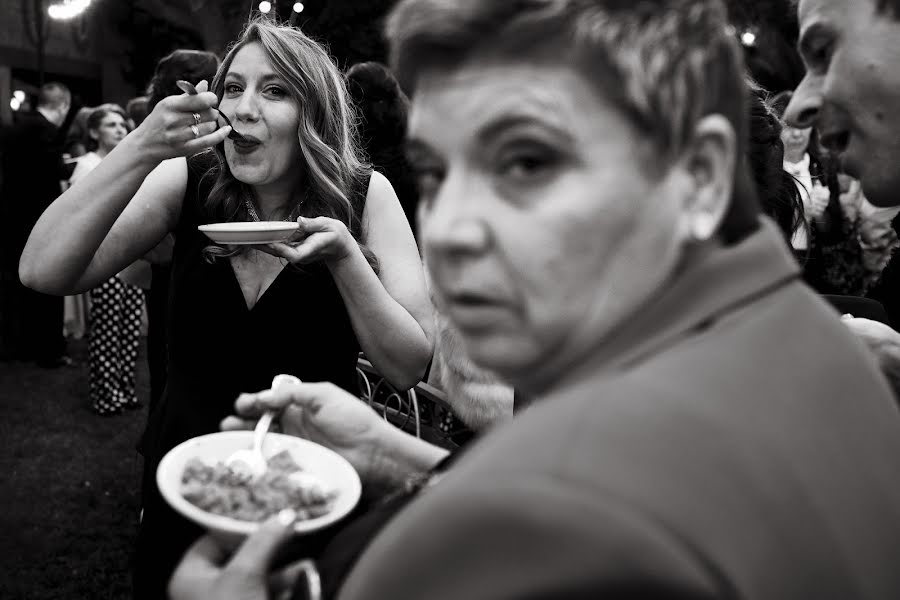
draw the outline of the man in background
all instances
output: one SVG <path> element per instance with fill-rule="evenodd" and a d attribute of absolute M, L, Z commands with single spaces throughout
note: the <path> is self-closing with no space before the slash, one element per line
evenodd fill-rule
<path fill-rule="evenodd" d="M 66 119 L 71 106 L 71 93 L 67 87 L 59 83 L 47 83 L 40 88 L 36 112 L 20 114 L 15 124 L 0 135 L 0 151 L 2 158 L 3 181 L 0 193 L 0 295 L 0 356 L 5 360 L 20 360 L 35 361 L 39 366 L 53 368 L 72 363 L 65 353 L 65 339 L 63 335 L 63 298 L 38 293 L 23 286 L 18 277 L 19 259 L 32 228 L 42 213 L 61 193 L 60 182 L 69 176 L 62 155 L 68 123 Z"/>

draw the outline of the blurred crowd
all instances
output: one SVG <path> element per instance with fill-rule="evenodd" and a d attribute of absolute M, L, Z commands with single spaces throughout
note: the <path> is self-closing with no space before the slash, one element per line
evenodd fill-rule
<path fill-rule="evenodd" d="M 715 598 L 899 598 L 900 457 L 900 258 L 896 258 L 900 220 L 900 123 L 891 111 L 900 97 L 900 3 L 890 0 L 800 0 L 800 49 L 808 73 L 795 90 L 764 89 L 745 66 L 740 43 L 719 0 L 597 1 L 402 0 L 385 23 L 391 63 L 363 62 L 341 72 L 324 47 L 298 29 L 262 17 L 252 20 L 225 56 L 182 48 L 161 59 L 146 93 L 125 103 L 78 108 L 62 83 L 42 85 L 35 107 L 2 133 L 2 359 L 71 369 L 66 340 L 88 338 L 91 407 L 105 417 L 150 404 L 143 439 L 142 511 L 133 563 L 135 598 Z M 310 539 L 290 540 L 296 513 L 286 508 L 240 546 L 222 544 L 165 502 L 155 471 L 166 453 L 187 439 L 221 430 L 252 428 L 267 410 L 279 415 L 281 431 L 320 443 L 346 457 L 362 478 L 365 500 L 346 522 Z M 398 391 L 428 384 L 442 393 L 465 434 L 448 448 L 395 428 L 358 399 L 356 366 L 361 354 Z M 295 222 L 290 238 L 236 245 L 205 236 L 202 225 Z M 151 382 L 149 399 L 135 394 L 135 369 L 145 335 Z M 305 382 L 269 389 L 273 377 L 284 372 Z"/>

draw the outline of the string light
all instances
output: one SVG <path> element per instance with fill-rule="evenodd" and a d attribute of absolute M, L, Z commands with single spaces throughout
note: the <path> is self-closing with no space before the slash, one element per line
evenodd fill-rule
<path fill-rule="evenodd" d="M 741 36 L 741 41 L 743 45 L 750 47 L 754 46 L 756 41 L 756 34 L 751 31 L 744 31 Z"/>
<path fill-rule="evenodd" d="M 270 12 L 272 5 L 268 0 L 264 0 L 259 3 L 258 8 L 261 13 L 266 14 Z"/>
<path fill-rule="evenodd" d="M 296 2 L 293 6 L 293 11 L 296 13 L 301 13 L 304 9 L 305 8 L 303 3 L 301 2 Z"/>
<path fill-rule="evenodd" d="M 26 97 L 26 95 L 24 91 L 20 90 L 15 90 L 13 93 L 13 98 L 17 100 L 20 104 L 25 101 Z"/>
<path fill-rule="evenodd" d="M 55 20 L 71 20 L 81 15 L 91 5 L 91 0 L 63 0 L 50 4 L 47 9 L 49 17 Z"/>
<path fill-rule="evenodd" d="M 17 111 L 20 109 L 21 105 L 21 101 L 14 97 L 10 99 L 10 106 L 13 111 Z"/>

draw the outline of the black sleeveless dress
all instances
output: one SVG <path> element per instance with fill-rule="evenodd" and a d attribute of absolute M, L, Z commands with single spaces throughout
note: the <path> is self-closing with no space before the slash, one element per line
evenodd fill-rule
<path fill-rule="evenodd" d="M 161 400 L 150 415 L 141 446 L 145 460 L 143 483 L 143 513 L 134 565 L 134 597 L 162 599 L 169 577 L 187 548 L 203 531 L 174 512 L 160 496 L 155 481 L 156 466 L 168 450 L 192 437 L 218 431 L 220 420 L 233 413 L 234 402 L 240 393 L 268 389 L 275 374 L 291 374 L 305 381 L 329 381 L 355 393 L 357 356 L 360 348 L 341 295 L 326 266 L 320 263 L 299 268 L 287 266 L 249 311 L 228 258 L 209 263 L 201 251 L 212 242 L 196 228 L 205 222 L 200 209 L 209 193 L 214 177 L 202 177 L 216 161 L 210 153 L 188 159 L 188 184 L 176 233 L 169 301 L 167 384 Z M 362 211 L 368 181 L 358 186 L 354 204 Z"/>

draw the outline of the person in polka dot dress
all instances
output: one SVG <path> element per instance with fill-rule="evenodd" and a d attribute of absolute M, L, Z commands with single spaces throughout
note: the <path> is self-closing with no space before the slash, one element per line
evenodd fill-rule
<path fill-rule="evenodd" d="M 135 269 L 133 264 L 91 291 L 89 350 L 90 376 L 90 394 L 93 411 L 101 415 L 119 414 L 125 409 L 139 406 L 135 391 L 135 367 L 138 349 L 144 298 L 142 289 L 128 283 L 128 272 Z M 128 133 L 125 112 L 116 105 L 103 105 L 92 111 L 88 118 L 87 127 L 91 144 L 96 148 L 81 158 L 71 178 L 72 184 L 91 171 Z"/>

